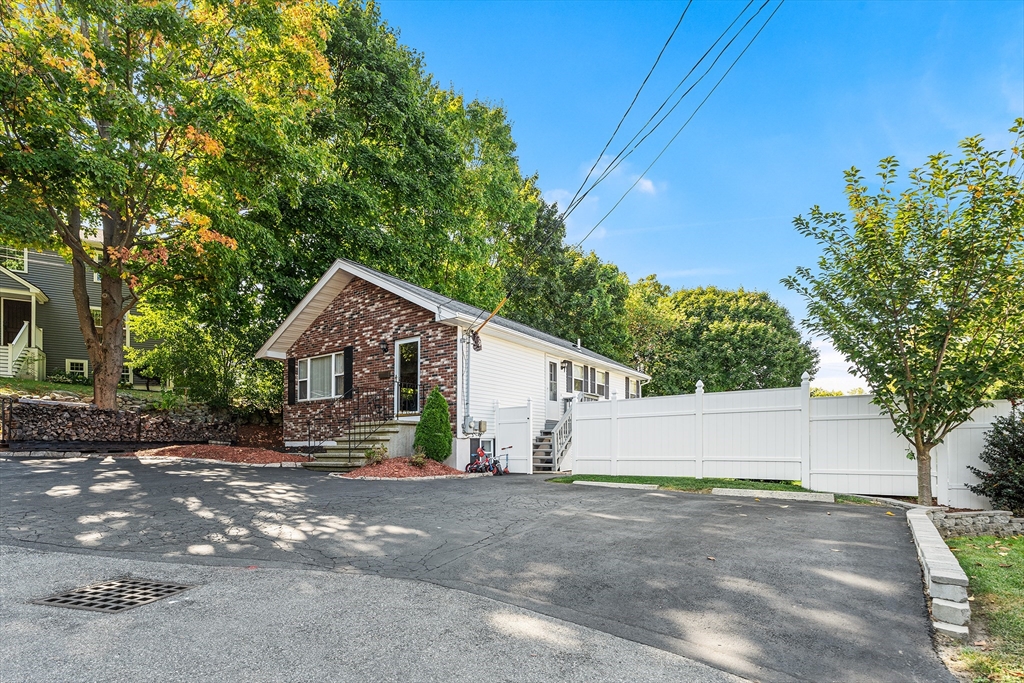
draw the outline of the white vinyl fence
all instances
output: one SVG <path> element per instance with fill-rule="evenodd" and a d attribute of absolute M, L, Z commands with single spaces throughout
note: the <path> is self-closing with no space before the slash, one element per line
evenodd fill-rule
<path fill-rule="evenodd" d="M 533 440 L 532 407 L 529 401 L 526 406 L 501 408 L 496 402 L 494 407 L 495 425 L 495 452 L 504 467 L 507 455 L 508 468 L 511 473 L 519 473 L 532 474 L 532 450 Z"/>
<path fill-rule="evenodd" d="M 807 380 L 798 388 L 712 393 L 704 393 L 700 383 L 696 394 L 574 404 L 572 471 L 576 474 L 606 474 L 740 478 L 744 479 L 799 480 L 813 490 L 874 495 L 916 495 L 916 462 L 907 458 L 909 443 L 894 433 L 891 421 L 866 395 L 811 399 Z M 984 467 L 978 458 L 983 446 L 983 436 L 996 416 L 1010 414 L 1009 401 L 996 401 L 994 407 L 976 410 L 974 420 L 956 429 L 933 452 L 933 490 L 940 504 L 962 507 L 988 507 L 987 501 L 967 491 L 966 485 L 977 481 L 967 466 Z"/>

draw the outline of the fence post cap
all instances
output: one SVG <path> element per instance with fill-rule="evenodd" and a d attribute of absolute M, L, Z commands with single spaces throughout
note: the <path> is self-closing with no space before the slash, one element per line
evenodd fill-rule
<path fill-rule="evenodd" d="M 702 380 L 698 380 L 696 384 L 696 388 L 699 390 L 703 390 L 704 386 L 704 384 Z"/>
<path fill-rule="evenodd" d="M 810 376 L 808 372 L 806 371 L 802 373 L 801 377 L 802 381 L 806 382 L 810 380 Z"/>

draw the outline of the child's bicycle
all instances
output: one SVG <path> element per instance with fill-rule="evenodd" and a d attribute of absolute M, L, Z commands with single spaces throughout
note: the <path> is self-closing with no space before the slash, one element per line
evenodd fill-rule
<path fill-rule="evenodd" d="M 501 450 L 505 457 L 505 464 L 503 470 L 503 474 L 510 474 L 508 465 L 509 455 L 506 451 L 510 450 L 514 447 L 511 445 L 501 448 Z M 500 465 L 500 456 L 499 458 L 499 467 Z"/>
<path fill-rule="evenodd" d="M 481 473 L 488 472 L 499 476 L 505 473 L 502 469 L 499 462 L 493 457 L 489 455 L 480 447 L 477 448 L 476 454 L 472 455 L 470 463 L 466 466 L 465 471 L 468 473 Z"/>

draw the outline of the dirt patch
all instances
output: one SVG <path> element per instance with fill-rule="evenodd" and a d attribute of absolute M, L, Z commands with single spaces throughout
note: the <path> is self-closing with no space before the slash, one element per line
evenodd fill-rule
<path fill-rule="evenodd" d="M 389 458 L 378 464 L 365 466 L 342 475 L 347 478 L 354 478 L 364 476 L 390 478 L 407 478 L 464 474 L 458 470 L 428 459 L 421 468 L 410 464 L 409 458 Z"/>
<path fill-rule="evenodd" d="M 276 450 L 284 450 L 283 429 L 282 425 L 239 425 L 237 429 L 238 439 L 238 446 Z"/>
<path fill-rule="evenodd" d="M 182 445 L 136 451 L 136 456 L 195 458 L 237 463 L 265 464 L 283 462 L 304 462 L 309 460 L 301 456 L 258 448 L 197 444 L 193 445 Z"/>

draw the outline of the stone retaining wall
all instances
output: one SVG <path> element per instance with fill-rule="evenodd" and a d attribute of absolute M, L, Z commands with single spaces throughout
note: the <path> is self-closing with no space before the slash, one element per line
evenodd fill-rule
<path fill-rule="evenodd" d="M 11 443 L 24 442 L 143 442 L 176 443 L 218 441 L 233 442 L 237 441 L 237 429 L 235 424 L 208 416 L 178 415 L 170 412 L 110 411 L 98 410 L 89 404 L 49 401 L 36 401 L 23 399 L 13 404 L 11 423 Z"/>
<path fill-rule="evenodd" d="M 1024 518 L 1015 518 L 1010 511 L 989 511 L 972 512 L 954 512 L 934 511 L 930 513 L 931 520 L 943 538 L 947 538 L 959 536 L 989 536 L 1006 537 L 1024 534 Z"/>

